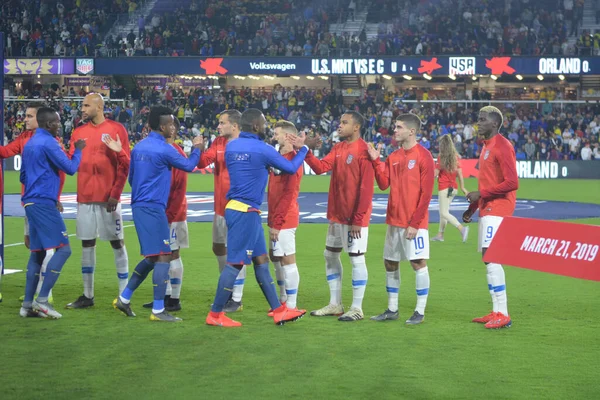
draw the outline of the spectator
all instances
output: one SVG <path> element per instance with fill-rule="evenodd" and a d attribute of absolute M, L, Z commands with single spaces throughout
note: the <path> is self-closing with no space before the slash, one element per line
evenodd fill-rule
<path fill-rule="evenodd" d="M 593 153 L 589 142 L 586 142 L 584 146 L 581 150 L 581 159 L 584 160 L 592 160 L 592 153 Z"/>
<path fill-rule="evenodd" d="M 525 152 L 528 160 L 532 160 L 535 159 L 536 151 L 536 146 L 531 138 L 530 137 L 524 147 Z"/>

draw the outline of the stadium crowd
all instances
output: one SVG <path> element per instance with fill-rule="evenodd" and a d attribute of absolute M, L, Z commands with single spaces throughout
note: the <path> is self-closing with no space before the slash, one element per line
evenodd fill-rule
<path fill-rule="evenodd" d="M 497 2 L 473 0 L 435 0 L 431 1 L 391 0 L 362 1 L 348 0 L 265 0 L 260 2 L 240 1 L 192 0 L 172 2 L 173 12 L 153 12 L 145 16 L 135 12 L 138 6 L 134 0 L 64 0 L 55 4 L 47 1 L 7 0 L 0 6 L 0 31 L 9 32 L 6 38 L 6 55 L 11 56 L 89 55 L 106 56 L 214 56 L 218 55 L 241 56 L 322 56 L 466 54 L 473 55 L 566 55 L 599 50 L 600 34 L 584 33 L 574 47 L 568 45 L 568 36 L 576 35 L 583 16 L 583 0 L 538 0 Z M 367 22 L 378 23 L 378 35 L 367 37 L 366 28 L 359 32 L 344 31 L 338 34 L 330 32 L 330 25 L 352 19 L 358 10 L 367 10 Z M 121 13 L 137 20 L 137 29 L 123 36 L 104 35 Z"/>
<path fill-rule="evenodd" d="M 399 92 L 367 91 L 364 96 L 356 98 L 353 104 L 344 105 L 343 98 L 338 91 L 325 89 L 307 89 L 303 87 L 286 88 L 276 84 L 272 90 L 244 88 L 232 88 L 215 91 L 198 88 L 194 90 L 168 89 L 157 91 L 150 88 L 138 88 L 126 105 L 106 102 L 105 113 L 108 118 L 116 120 L 126 126 L 132 147 L 148 134 L 147 116 L 150 105 L 165 104 L 173 108 L 181 122 L 179 142 L 187 152 L 191 151 L 191 138 L 203 134 L 211 143 L 217 136 L 218 114 L 228 109 L 258 108 L 263 111 L 271 128 L 278 120 L 289 120 L 305 132 L 323 135 L 323 145 L 319 152 L 320 157 L 326 155 L 336 141 L 340 115 L 349 109 L 362 113 L 368 121 L 363 134 L 365 139 L 381 148 L 385 158 L 397 148 L 393 135 L 393 121 L 398 114 L 409 111 L 418 114 L 424 122 L 419 141 L 435 155 L 439 152 L 438 141 L 442 135 L 451 134 L 457 150 L 463 158 L 478 158 L 482 143 L 477 134 L 476 118 L 478 109 L 485 104 L 471 103 L 418 103 L 401 101 L 427 97 L 433 100 L 445 97 L 442 93 L 430 93 L 414 90 Z M 538 108 L 534 104 L 510 103 L 511 91 L 496 94 L 508 100 L 501 107 L 505 116 L 502 132 L 511 140 L 519 159 L 533 159 L 552 160 L 567 159 L 600 160 L 600 107 L 596 104 L 568 104 L 561 108 L 558 104 L 544 103 Z M 36 98 L 44 98 L 60 112 L 65 142 L 68 147 L 72 130 L 81 123 L 80 103 L 57 96 L 51 91 L 37 93 Z M 7 102 L 5 106 L 5 143 L 13 140 L 23 129 L 25 102 Z M 564 96 L 560 90 L 548 88 L 534 94 L 539 99 L 555 99 Z M 475 99 L 491 97 L 487 92 L 475 93 L 469 97 Z M 446 93 L 449 98 L 465 98 L 465 93 Z M 85 95 L 72 89 L 67 95 Z"/>

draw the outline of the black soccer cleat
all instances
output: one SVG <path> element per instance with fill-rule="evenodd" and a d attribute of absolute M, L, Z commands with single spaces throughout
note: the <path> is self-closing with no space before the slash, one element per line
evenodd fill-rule
<path fill-rule="evenodd" d="M 88 298 L 84 295 L 82 295 L 75 301 L 66 305 L 67 310 L 68 309 L 81 309 L 88 308 L 94 306 L 94 298 Z"/>

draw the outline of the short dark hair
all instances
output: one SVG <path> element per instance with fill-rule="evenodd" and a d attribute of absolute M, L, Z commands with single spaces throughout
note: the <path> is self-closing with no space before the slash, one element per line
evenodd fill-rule
<path fill-rule="evenodd" d="M 421 120 L 417 115 L 410 113 L 406 113 L 404 114 L 400 114 L 396 119 L 396 121 L 400 121 L 405 123 L 409 128 L 413 128 L 417 130 L 418 131 L 420 131 L 422 125 L 422 121 Z"/>
<path fill-rule="evenodd" d="M 151 108 L 148 119 L 150 128 L 155 131 L 160 129 L 161 119 L 164 116 L 169 116 L 173 115 L 173 111 L 169 108 L 164 106 L 156 106 Z"/>
<path fill-rule="evenodd" d="M 252 132 L 255 125 L 260 123 L 261 117 L 264 118 L 263 113 L 259 110 L 254 108 L 250 108 L 243 112 L 241 116 L 240 127 L 242 131 L 248 132 Z"/>
<path fill-rule="evenodd" d="M 241 112 L 237 110 L 232 109 L 230 110 L 223 111 L 221 115 L 226 115 L 230 124 L 236 124 L 241 130 L 241 122 L 242 114 Z"/>
<path fill-rule="evenodd" d="M 343 113 L 351 116 L 354 123 L 359 125 L 361 133 L 366 124 L 364 116 L 358 112 L 354 111 L 346 111 L 348 112 Z"/>
<path fill-rule="evenodd" d="M 298 131 L 296 127 L 292 122 L 283 120 L 277 122 L 274 127 L 275 129 L 277 128 L 281 128 L 286 132 L 288 132 L 293 134 L 297 134 L 299 132 Z"/>
<path fill-rule="evenodd" d="M 39 127 L 45 127 L 52 116 L 53 116 L 58 112 L 52 108 L 44 106 L 39 108 L 36 115 L 36 119 Z"/>
<path fill-rule="evenodd" d="M 33 108 L 37 110 L 47 106 L 42 102 L 36 101 L 32 102 L 30 102 L 26 104 L 26 108 Z"/>

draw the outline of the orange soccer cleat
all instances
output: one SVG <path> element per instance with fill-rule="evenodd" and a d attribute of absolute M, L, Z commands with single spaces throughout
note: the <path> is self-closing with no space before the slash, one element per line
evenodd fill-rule
<path fill-rule="evenodd" d="M 487 323 L 485 324 L 485 328 L 488 329 L 494 329 L 507 328 L 511 326 L 512 322 L 510 316 L 506 315 L 502 313 L 498 312 L 499 313 L 496 313 L 493 319 Z"/>
<path fill-rule="evenodd" d="M 208 325 L 224 327 L 240 327 L 243 325 L 239 322 L 233 320 L 226 316 L 225 312 L 214 312 L 210 311 L 206 319 L 206 324 Z"/>
<path fill-rule="evenodd" d="M 273 317 L 275 325 L 282 325 L 288 322 L 292 322 L 302 317 L 306 312 L 306 310 L 299 310 L 296 308 L 290 309 L 284 304 L 278 308 L 273 311 Z"/>
<path fill-rule="evenodd" d="M 269 317 L 273 317 L 274 316 L 273 313 L 273 309 L 270 309 L 268 312 L 267 316 Z M 282 302 L 281 305 L 285 305 L 286 303 L 287 302 Z"/>
<path fill-rule="evenodd" d="M 496 314 L 496 312 L 493 312 L 493 311 L 488 314 L 484 316 L 476 318 L 473 319 L 472 322 L 477 323 L 481 323 L 485 324 L 494 319 Z"/>

